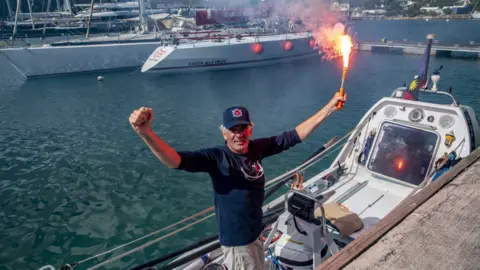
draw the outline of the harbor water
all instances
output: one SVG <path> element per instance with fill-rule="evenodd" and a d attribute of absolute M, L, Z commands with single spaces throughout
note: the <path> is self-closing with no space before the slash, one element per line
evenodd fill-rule
<path fill-rule="evenodd" d="M 253 137 L 271 136 L 293 128 L 325 105 L 339 88 L 342 64 L 335 61 L 327 62 L 314 57 L 308 60 L 265 67 L 203 73 L 161 76 L 133 71 L 77 75 L 25 80 L 2 59 L 0 63 L 0 270 L 21 269 L 36 269 L 48 263 L 57 266 L 81 260 L 147 234 L 213 205 L 212 187 L 208 175 L 171 170 L 160 163 L 129 126 L 128 117 L 133 110 L 142 106 L 151 107 L 154 113 L 153 130 L 177 150 L 191 150 L 224 144 L 219 129 L 223 110 L 232 105 L 243 105 L 248 108 L 255 123 Z M 304 142 L 285 152 L 264 161 L 265 175 L 270 179 L 294 167 L 334 136 L 341 137 L 353 128 L 368 109 L 377 101 L 404 83 L 409 83 L 420 67 L 420 55 L 395 55 L 354 52 L 345 85 L 348 100 L 344 108 L 331 116 Z M 379 41 L 383 36 L 393 41 L 406 39 L 423 42 L 427 33 L 437 33 L 436 39 L 452 43 L 480 42 L 479 21 L 357 21 L 353 26 L 358 39 Z M 462 104 L 471 106 L 480 114 L 480 65 L 479 61 L 431 58 L 430 72 L 443 65 L 439 87 L 444 90 L 451 85 L 454 94 Z M 103 269 L 126 269 L 217 232 L 215 222 L 213 218 L 112 264 Z M 307 171 L 307 177 L 325 169 L 333 159 L 332 154 L 321 164 Z M 75 269 L 84 269 L 100 261 L 94 260 Z M 97 75 L 105 76 L 102 82 L 97 81 Z M 116 255 L 132 247 L 119 249 Z M 105 261 L 111 255 L 98 258 Z"/>

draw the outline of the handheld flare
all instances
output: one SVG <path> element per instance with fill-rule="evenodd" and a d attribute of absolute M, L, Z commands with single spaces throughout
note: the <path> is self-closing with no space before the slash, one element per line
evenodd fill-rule
<path fill-rule="evenodd" d="M 343 67 L 342 78 L 341 82 L 340 91 L 339 91 L 341 96 L 344 96 L 344 84 L 349 63 L 349 57 L 351 52 L 352 42 L 350 36 L 346 35 L 343 35 L 341 40 L 340 49 L 341 54 L 343 58 Z M 344 104 L 344 102 L 338 102 L 337 107 L 339 109 L 343 108 Z"/>

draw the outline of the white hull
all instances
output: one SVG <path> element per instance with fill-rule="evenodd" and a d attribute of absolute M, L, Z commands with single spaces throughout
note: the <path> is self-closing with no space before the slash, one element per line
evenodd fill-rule
<path fill-rule="evenodd" d="M 463 158 L 469 155 L 476 147 L 480 146 L 480 126 L 476 119 L 475 113 L 471 107 L 456 105 L 444 105 L 418 101 L 411 101 L 400 98 L 388 97 L 377 102 L 362 118 L 337 157 L 332 163 L 330 168 L 307 180 L 304 184 L 305 190 L 309 190 L 308 186 L 330 175 L 329 180 L 336 179 L 331 187 L 325 190 L 322 195 L 334 191 L 333 195 L 325 196 L 327 203 L 340 203 L 352 213 L 358 216 L 363 224 L 362 228 L 348 235 L 342 236 L 333 231 L 333 238 L 339 243 L 346 245 L 373 227 L 403 201 L 408 197 L 413 195 L 432 182 L 434 161 L 438 160 L 445 153 L 456 152 L 457 156 Z M 367 138 L 372 131 L 376 132 L 368 156 L 365 163 L 358 163 L 359 156 L 365 150 Z M 203 259 L 197 259 L 191 262 L 179 266 L 174 269 L 193 270 L 203 269 Z M 284 204 L 285 196 L 281 196 L 264 206 L 263 211 L 268 212 L 280 205 Z M 215 262 L 223 264 L 223 257 L 220 248 L 207 255 Z M 412 110 L 422 108 L 423 118 L 418 121 L 411 121 Z M 449 147 L 444 144 L 446 136 L 451 130 L 455 131 L 456 138 Z M 411 151 L 406 154 L 396 148 L 406 142 L 410 146 Z M 392 159 L 390 164 L 390 156 L 399 156 L 404 166 L 397 167 L 396 159 Z M 329 252 L 326 257 L 321 257 L 322 261 L 335 253 L 334 246 L 329 246 Z M 299 228 L 305 228 L 309 226 L 308 222 L 298 219 Z M 339 177 L 337 169 L 339 163 L 346 169 Z M 295 234 L 295 228 L 291 231 L 284 228 L 283 233 L 290 235 Z M 453 121 L 440 120 L 445 117 L 450 117 Z M 400 143 L 390 139 L 396 136 Z M 439 122 L 451 123 L 448 127 Z M 395 168 L 395 171 L 387 170 L 386 167 Z M 175 260 L 179 260 L 189 254 L 187 253 Z M 275 244 L 269 244 L 270 248 L 274 249 Z M 379 164 L 375 165 L 375 160 L 379 160 Z M 304 269 L 313 269 L 311 265 Z"/>
<path fill-rule="evenodd" d="M 65 46 L 26 48 L 10 48 L 0 50 L 0 55 L 4 56 L 10 64 L 26 77 L 46 76 L 125 69 L 133 69 L 141 67 L 155 49 L 159 46 L 158 42 L 148 42 L 140 43 Z M 306 33 L 301 34 L 277 35 L 259 37 L 259 40 L 264 48 L 263 54 L 255 54 L 249 47 L 256 41 L 252 38 L 245 38 L 239 42 L 234 39 L 230 39 L 230 45 L 227 41 L 219 42 L 208 41 L 191 44 L 182 44 L 166 59 L 156 66 L 155 70 L 169 73 L 199 71 L 247 67 L 277 63 L 316 55 L 317 51 L 309 46 L 310 36 Z M 281 45 L 288 37 L 293 43 L 293 50 L 287 52 Z"/>
<path fill-rule="evenodd" d="M 61 75 L 75 73 L 102 71 L 133 68 L 141 66 L 145 60 L 149 55 L 158 45 L 157 43 L 135 43 L 131 44 L 111 44 L 99 45 L 77 46 L 53 47 L 21 48 L 11 48 L 0 50 L 0 55 L 4 56 L 10 64 L 26 77 L 31 77 Z"/>
<path fill-rule="evenodd" d="M 303 35 L 279 35 L 260 38 L 260 42 L 263 47 L 263 52 L 260 54 L 253 53 L 252 46 L 257 41 L 253 38 L 245 38 L 239 41 L 233 38 L 229 41 L 219 42 L 206 42 L 198 43 L 194 45 L 186 44 L 179 45 L 167 58 L 153 67 L 150 71 L 166 73 L 177 72 L 181 70 L 187 69 L 191 71 L 227 69 L 258 66 L 281 62 L 287 62 L 293 59 L 305 58 L 318 55 L 318 50 L 312 49 L 309 44 L 311 38 L 305 34 Z M 293 43 L 293 50 L 287 51 L 282 45 L 287 38 Z"/>
<path fill-rule="evenodd" d="M 480 12 L 475 12 L 472 14 L 472 18 L 474 19 L 476 19 L 480 20 Z"/>

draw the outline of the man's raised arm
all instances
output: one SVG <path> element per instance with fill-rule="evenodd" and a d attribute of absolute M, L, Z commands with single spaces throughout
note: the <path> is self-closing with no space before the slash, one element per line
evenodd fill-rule
<path fill-rule="evenodd" d="M 149 108 L 141 107 L 141 108 L 132 112 L 129 118 L 129 121 L 132 127 L 136 132 L 148 146 L 157 158 L 163 163 L 170 168 L 178 168 L 181 162 L 181 158 L 175 149 L 174 149 L 163 140 L 155 134 L 151 128 L 151 124 L 153 119 L 153 111 Z"/>
<path fill-rule="evenodd" d="M 295 128 L 298 134 L 301 141 L 304 141 L 323 121 L 332 113 L 337 110 L 337 105 L 338 101 L 346 101 L 346 95 L 342 96 L 337 92 L 333 98 L 332 98 L 327 105 L 311 117 L 300 124 Z"/>

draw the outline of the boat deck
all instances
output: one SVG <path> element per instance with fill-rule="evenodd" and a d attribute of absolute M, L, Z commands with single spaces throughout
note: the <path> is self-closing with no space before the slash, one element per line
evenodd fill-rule
<path fill-rule="evenodd" d="M 480 206 L 480 148 L 478 148 L 450 170 L 412 197 L 408 198 L 369 231 L 355 239 L 349 245 L 320 265 L 316 270 L 347 269 L 477 269 L 480 264 L 479 252 L 480 248 Z"/>
<path fill-rule="evenodd" d="M 280 34 L 276 35 L 272 34 L 267 35 L 249 36 L 244 37 L 240 40 L 238 40 L 234 37 L 224 37 L 219 41 L 214 40 L 214 36 L 207 39 L 205 34 L 198 34 L 198 36 L 187 38 L 179 38 L 182 40 L 178 47 L 179 49 L 184 48 L 220 46 L 231 44 L 252 43 L 257 40 L 260 42 L 267 40 L 272 41 L 276 41 L 301 38 L 307 38 L 311 36 L 309 33 L 290 33 L 286 34 Z M 49 45 L 53 47 L 66 46 L 96 45 L 105 44 L 111 44 L 142 43 L 161 42 L 162 40 L 158 34 L 145 34 L 141 35 L 135 34 L 127 34 L 127 35 L 96 37 L 88 40 L 82 39 L 72 40 L 64 42 L 53 43 Z"/>

